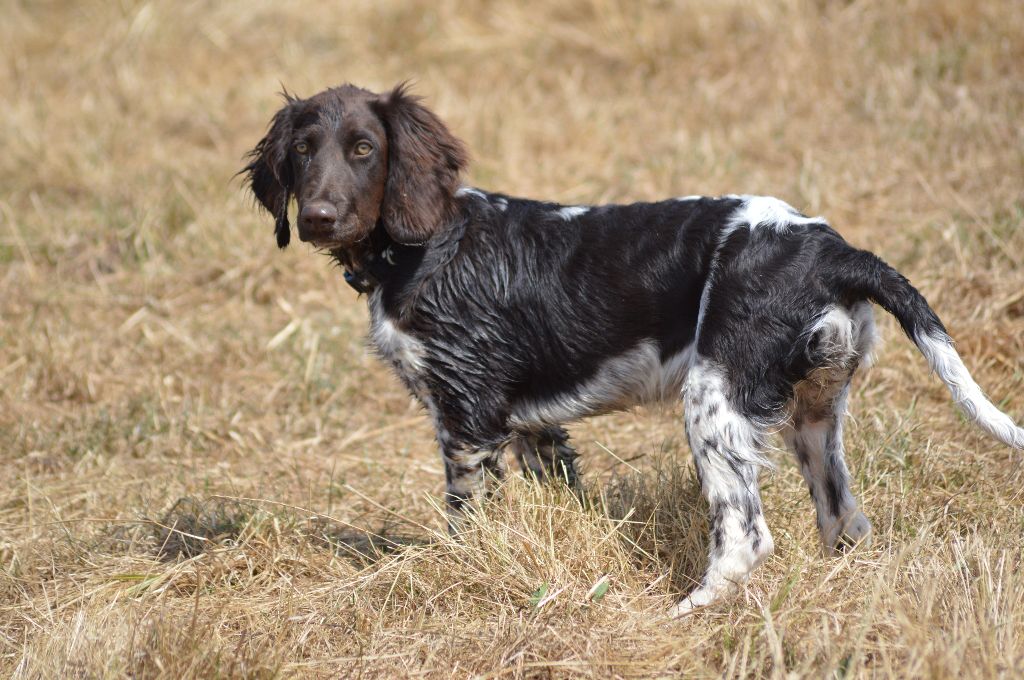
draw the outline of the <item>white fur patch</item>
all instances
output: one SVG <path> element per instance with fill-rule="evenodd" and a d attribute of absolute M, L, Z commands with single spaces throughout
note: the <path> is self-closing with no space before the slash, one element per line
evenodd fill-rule
<path fill-rule="evenodd" d="M 456 191 L 455 196 L 459 197 L 472 196 L 485 200 L 487 200 L 486 194 L 478 189 L 466 186 L 462 186 Z"/>
<path fill-rule="evenodd" d="M 455 197 L 473 197 L 487 202 L 495 207 L 500 211 L 504 212 L 508 206 L 508 200 L 502 197 L 490 196 L 485 192 L 476 188 L 465 186 L 461 186 L 455 193 Z"/>
<path fill-rule="evenodd" d="M 827 356 L 830 364 L 834 364 L 843 372 L 849 362 L 856 357 L 856 351 L 858 330 L 853 319 L 845 309 L 837 307 L 829 307 L 803 332 L 806 338 L 816 337 L 819 344 L 816 351 Z"/>
<path fill-rule="evenodd" d="M 371 340 L 382 357 L 393 365 L 407 383 L 413 383 L 423 372 L 425 351 L 420 341 L 397 328 L 381 307 L 379 289 L 370 296 L 371 325 L 370 332 Z"/>
<path fill-rule="evenodd" d="M 740 462 L 758 467 L 774 468 L 773 464 L 765 457 L 760 449 L 758 433 L 750 419 L 737 412 L 730 403 L 728 382 L 724 371 L 693 352 L 693 371 L 686 377 L 683 392 L 685 413 L 688 425 L 688 437 L 693 441 L 709 440 L 718 442 L 721 448 L 730 451 Z M 734 491 L 735 470 L 724 457 L 719 456 L 708 461 L 704 483 L 705 493 L 710 498 L 727 496 L 729 492 Z M 699 424 L 693 422 L 693 418 L 700 414 L 704 415 Z"/>
<path fill-rule="evenodd" d="M 871 351 L 877 337 L 872 307 L 867 301 L 856 304 L 849 309 L 834 306 L 826 309 L 804 333 L 806 337 L 817 334 L 821 344 L 819 350 L 833 358 L 833 360 L 843 365 L 856 358 L 860 366 L 862 362 L 871 363 Z"/>
<path fill-rule="evenodd" d="M 813 335 L 827 329 L 828 333 L 823 333 L 825 343 L 838 352 L 848 353 L 853 346 L 853 335 L 854 331 L 851 317 L 843 310 L 836 307 L 829 307 L 808 330 L 808 335 Z"/>
<path fill-rule="evenodd" d="M 878 332 L 875 322 L 873 305 L 866 301 L 851 306 L 850 315 L 855 328 L 855 348 L 860 357 L 860 369 L 868 369 L 875 361 L 874 349 L 878 339 Z"/>
<path fill-rule="evenodd" d="M 678 399 L 694 354 L 692 345 L 662 361 L 658 347 L 652 342 L 646 340 L 625 354 L 605 361 L 595 376 L 571 392 L 542 402 L 522 403 L 515 408 L 511 417 L 512 424 L 519 427 L 543 424 L 557 424 L 596 414 L 605 413 L 639 404 Z"/>
<path fill-rule="evenodd" d="M 823 224 L 827 222 L 821 217 L 805 217 L 789 204 L 775 197 L 743 195 L 734 197 L 745 201 L 729 219 L 726 226 L 727 230 L 746 227 L 753 229 L 759 226 L 766 226 L 778 230 L 785 230 L 792 225 L 815 224 Z"/>
<path fill-rule="evenodd" d="M 569 221 L 575 218 L 583 215 L 589 212 L 590 208 L 585 206 L 565 206 L 555 211 L 555 213 L 565 221 Z"/>
<path fill-rule="evenodd" d="M 956 404 L 967 417 L 992 436 L 1013 448 L 1024 449 L 1024 430 L 1016 425 L 1012 419 L 992 404 L 971 376 L 949 338 L 943 334 L 920 334 L 915 337 L 915 342 L 928 361 L 931 367 L 947 386 Z"/>
<path fill-rule="evenodd" d="M 390 320 L 384 319 L 373 329 L 373 342 L 385 357 L 401 367 L 403 373 L 419 374 L 423 367 L 423 359 L 422 348 L 416 340 L 398 330 Z"/>
<path fill-rule="evenodd" d="M 676 197 L 674 200 L 682 202 L 691 201 L 695 201 L 700 200 L 705 197 L 701 195 L 688 195 L 686 196 Z"/>

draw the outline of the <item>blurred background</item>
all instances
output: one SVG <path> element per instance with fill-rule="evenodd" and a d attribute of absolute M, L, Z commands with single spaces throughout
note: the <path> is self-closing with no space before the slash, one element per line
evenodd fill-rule
<path fill-rule="evenodd" d="M 620 500 L 602 515 L 512 484 L 506 529 L 480 529 L 508 551 L 471 557 L 445 543 L 358 563 L 339 559 L 336 543 L 312 541 L 308 518 L 328 514 L 336 525 L 425 537 L 444 524 L 435 506 L 444 481 L 427 420 L 394 378 L 366 351 L 366 308 L 329 262 L 298 243 L 279 253 L 271 228 L 235 175 L 288 91 L 303 97 L 345 81 L 381 91 L 407 79 L 472 151 L 467 183 L 511 194 L 574 203 L 623 202 L 692 194 L 775 194 L 807 214 L 824 214 L 853 244 L 874 250 L 910 277 L 944 318 L 979 383 L 1020 422 L 1024 413 L 1024 11 L 1017 0 L 753 0 L 500 2 L 359 0 L 342 3 L 4 0 L 0 4 L 0 659 L 0 668 L 23 677 L 353 674 L 392 676 L 490 673 L 611 676 L 824 674 L 987 676 L 1021 671 L 1024 581 L 1016 572 L 1024 545 L 1019 458 L 966 428 L 921 359 L 888 319 L 878 368 L 857 383 L 848 443 L 856 485 L 878 534 L 875 551 L 829 563 L 819 557 L 812 513 L 799 474 L 782 454 L 764 495 L 779 553 L 756 576 L 747 597 L 696 621 L 665 628 L 653 614 L 686 590 L 703 557 L 701 514 L 678 412 L 619 414 L 573 428 L 590 480 Z M 531 615 L 530 595 L 544 583 L 584 595 L 598 577 L 594 563 L 613 575 L 607 609 L 556 603 Z M 623 541 L 601 542 L 608 514 L 639 523 Z M 567 511 L 583 529 L 559 542 L 550 528 Z"/>

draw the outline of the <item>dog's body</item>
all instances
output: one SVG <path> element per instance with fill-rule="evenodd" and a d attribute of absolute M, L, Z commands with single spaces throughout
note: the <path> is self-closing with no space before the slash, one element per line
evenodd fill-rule
<path fill-rule="evenodd" d="M 763 516 L 757 481 L 766 436 L 780 429 L 809 485 L 826 551 L 866 539 L 871 528 L 851 493 L 842 448 L 842 423 L 851 375 L 867 360 L 875 336 L 871 301 L 895 315 L 972 420 L 1005 443 L 1024 449 L 1024 432 L 987 400 L 965 369 L 936 315 L 909 282 L 873 254 L 851 247 L 820 218 L 808 218 L 778 199 L 751 196 L 695 197 L 629 205 L 563 206 L 459 187 L 465 152 L 440 121 L 400 89 L 382 97 L 348 85 L 305 100 L 289 99 L 247 167 L 255 195 L 276 218 L 279 246 L 288 243 L 287 206 L 292 193 L 299 199 L 301 238 L 329 251 L 346 269 L 351 285 L 368 294 L 373 345 L 430 412 L 445 463 L 448 503 L 454 516 L 504 473 L 503 449 L 510 444 L 526 471 L 576 484 L 575 455 L 561 426 L 566 422 L 647 402 L 683 399 L 688 440 L 712 515 L 709 568 L 699 588 L 678 606 L 680 613 L 709 602 L 743 582 L 773 547 Z"/>

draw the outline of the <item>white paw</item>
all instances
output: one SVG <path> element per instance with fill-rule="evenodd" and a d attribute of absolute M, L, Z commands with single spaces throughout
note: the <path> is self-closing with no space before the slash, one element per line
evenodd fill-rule
<path fill-rule="evenodd" d="M 670 618 L 681 618 L 686 616 L 701 608 L 705 607 L 710 604 L 719 599 L 725 594 L 703 586 L 696 589 L 670 609 Z"/>

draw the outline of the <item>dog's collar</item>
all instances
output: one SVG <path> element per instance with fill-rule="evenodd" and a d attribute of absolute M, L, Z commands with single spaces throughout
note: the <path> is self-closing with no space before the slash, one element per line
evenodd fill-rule
<path fill-rule="evenodd" d="M 377 283 L 362 272 L 357 273 L 345 267 L 343 275 L 347 284 L 360 294 L 368 294 L 376 288 Z"/>
<path fill-rule="evenodd" d="M 398 262 L 399 253 L 396 244 L 390 243 L 376 253 L 371 252 L 365 262 L 365 267 L 358 269 L 348 265 L 344 269 L 344 280 L 356 291 L 361 294 L 368 294 L 377 288 L 382 278 L 386 278 L 391 270 Z"/>

